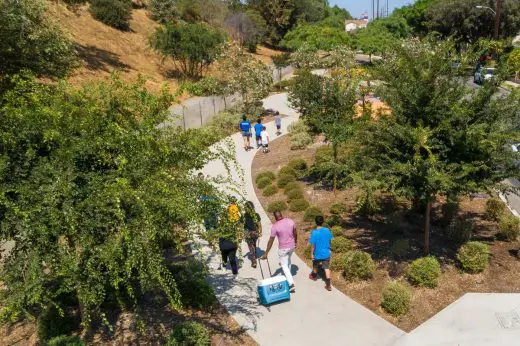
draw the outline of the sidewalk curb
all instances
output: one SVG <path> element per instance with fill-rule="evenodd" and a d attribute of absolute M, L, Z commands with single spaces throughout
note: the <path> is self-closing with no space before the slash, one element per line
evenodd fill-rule
<path fill-rule="evenodd" d="M 520 215 L 516 210 L 512 208 L 506 198 L 502 193 L 497 191 L 500 199 L 504 202 L 507 207 L 511 212 L 514 216 L 519 217 L 520 217 Z"/>

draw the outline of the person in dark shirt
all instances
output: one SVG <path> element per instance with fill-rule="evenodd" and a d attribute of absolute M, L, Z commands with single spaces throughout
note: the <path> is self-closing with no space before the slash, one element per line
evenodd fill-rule
<path fill-rule="evenodd" d="M 256 248 L 258 239 L 261 235 L 262 231 L 260 216 L 255 210 L 254 204 L 250 201 L 245 202 L 245 212 L 243 216 L 244 229 L 245 233 L 245 239 L 249 248 L 249 258 L 251 261 L 252 268 L 256 268 L 257 264 Z"/>

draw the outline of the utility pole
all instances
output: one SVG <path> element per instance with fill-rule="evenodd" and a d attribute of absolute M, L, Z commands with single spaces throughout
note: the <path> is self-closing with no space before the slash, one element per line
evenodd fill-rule
<path fill-rule="evenodd" d="M 375 0 L 372 0 L 372 20 L 376 19 L 375 18 L 375 13 L 374 8 L 375 10 L 375 6 L 374 4 Z"/>
<path fill-rule="evenodd" d="M 500 39 L 499 38 L 500 25 L 501 11 L 501 0 L 496 0 L 495 19 L 495 31 L 494 35 L 496 40 Z"/>
<path fill-rule="evenodd" d="M 380 14 L 380 4 L 379 0 L 377 0 L 377 18 L 379 18 Z"/>

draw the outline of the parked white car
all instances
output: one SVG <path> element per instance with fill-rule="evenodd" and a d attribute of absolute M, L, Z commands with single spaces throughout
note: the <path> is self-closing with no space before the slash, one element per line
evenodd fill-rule
<path fill-rule="evenodd" d="M 489 81 L 494 78 L 494 77 L 496 73 L 496 69 L 494 68 L 489 68 L 483 67 L 474 73 L 474 83 L 478 84 L 482 84 L 487 81 Z"/>

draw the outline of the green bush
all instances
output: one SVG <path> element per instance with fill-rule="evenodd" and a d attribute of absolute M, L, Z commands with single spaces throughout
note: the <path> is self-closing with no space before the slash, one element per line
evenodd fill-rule
<path fill-rule="evenodd" d="M 285 194 L 286 194 L 292 190 L 297 189 L 302 190 L 302 189 L 299 183 L 295 181 L 293 182 L 291 182 L 286 185 L 285 184 L 284 190 Z"/>
<path fill-rule="evenodd" d="M 83 346 L 87 345 L 77 336 L 62 335 L 55 337 L 48 341 L 45 345 L 48 346 Z"/>
<path fill-rule="evenodd" d="M 395 241 L 392 245 L 390 249 L 390 253 L 394 256 L 398 258 L 402 258 L 407 254 L 410 249 L 410 244 L 408 239 L 400 239 Z"/>
<path fill-rule="evenodd" d="M 344 220 L 338 215 L 331 215 L 326 219 L 325 224 L 328 227 L 341 226 L 344 224 Z"/>
<path fill-rule="evenodd" d="M 276 178 L 275 174 L 273 172 L 269 171 L 263 171 L 259 173 L 258 173 L 255 179 L 255 181 L 257 184 L 259 180 L 265 177 L 269 179 L 271 180 L 269 181 L 274 181 Z"/>
<path fill-rule="evenodd" d="M 348 280 L 354 280 L 358 279 L 365 280 L 371 278 L 376 268 L 375 264 L 371 257 L 368 253 L 361 251 L 356 250 L 347 252 L 345 258 L 345 265 L 343 273 L 344 277 Z M 346 239 L 344 238 L 336 238 L 339 239 Z"/>
<path fill-rule="evenodd" d="M 292 169 L 298 174 L 302 174 L 308 167 L 307 162 L 303 159 L 291 159 L 287 165 L 287 167 L 288 167 Z"/>
<path fill-rule="evenodd" d="M 291 167 L 287 166 L 283 166 L 279 171 L 278 173 L 278 177 L 286 175 L 288 175 L 296 177 L 297 175 L 296 171 Z"/>
<path fill-rule="evenodd" d="M 501 216 L 504 214 L 505 210 L 505 206 L 503 202 L 499 199 L 497 198 L 491 198 L 486 201 L 485 214 L 486 219 L 496 221 L 500 220 Z"/>
<path fill-rule="evenodd" d="M 346 212 L 346 208 L 344 204 L 340 203 L 334 203 L 330 208 L 330 213 L 334 215 L 341 215 L 345 213 Z"/>
<path fill-rule="evenodd" d="M 313 138 L 312 140 L 312 136 L 308 133 L 304 132 L 305 133 L 297 133 L 293 135 L 290 136 L 290 143 L 291 141 L 290 148 L 292 150 L 298 150 L 305 149 L 308 145 L 312 144 Z"/>
<path fill-rule="evenodd" d="M 333 226 L 332 228 L 331 226 L 331 231 L 334 237 L 343 237 L 344 235 L 344 231 L 343 227 L 339 226 Z"/>
<path fill-rule="evenodd" d="M 304 199 L 294 199 L 296 200 L 291 200 L 289 204 L 289 210 L 293 212 L 301 212 L 305 210 L 309 207 L 309 203 Z"/>
<path fill-rule="evenodd" d="M 304 257 L 307 259 L 311 259 L 312 254 L 311 251 L 312 250 L 311 245 L 307 245 L 305 248 L 304 253 Z"/>
<path fill-rule="evenodd" d="M 218 113 L 212 117 L 208 124 L 204 127 L 208 129 L 208 135 L 215 136 L 215 142 L 232 134 L 236 132 L 236 124 L 240 122 L 241 116 L 239 113 L 227 111 Z M 273 180 L 275 178 L 273 175 Z"/>
<path fill-rule="evenodd" d="M 291 136 L 298 133 L 308 133 L 309 131 L 309 127 L 305 124 L 303 120 L 299 120 L 294 122 L 288 126 L 288 132 L 289 136 Z"/>
<path fill-rule="evenodd" d="M 273 213 L 276 211 L 283 211 L 287 210 L 287 206 L 285 202 L 283 201 L 276 201 L 268 204 L 267 209 L 268 212 Z"/>
<path fill-rule="evenodd" d="M 336 237 L 338 238 L 333 238 L 331 242 L 331 251 L 337 253 L 343 253 L 347 252 L 351 250 L 353 246 L 352 241 L 344 237 Z"/>
<path fill-rule="evenodd" d="M 357 198 L 355 212 L 362 216 L 372 216 L 379 212 L 380 208 L 376 199 L 373 192 L 369 190 L 361 192 L 361 195 Z"/>
<path fill-rule="evenodd" d="M 412 300 L 412 292 L 410 288 L 401 283 L 397 281 L 393 281 L 385 285 L 382 292 L 381 307 L 388 313 L 396 317 L 404 314 L 408 312 L 410 308 Z"/>
<path fill-rule="evenodd" d="M 457 253 L 457 258 L 461 264 L 463 270 L 470 273 L 478 273 L 483 271 L 487 266 L 489 262 L 490 252 L 489 247 L 485 244 L 480 242 L 474 241 L 470 241 L 462 246 Z"/>
<path fill-rule="evenodd" d="M 125 30 L 129 30 L 129 22 L 131 18 L 131 10 L 132 4 L 131 0 L 91 0 L 90 11 L 94 18 L 108 25 L 118 29 Z"/>
<path fill-rule="evenodd" d="M 263 189 L 262 194 L 263 196 L 268 197 L 273 195 L 277 193 L 278 191 L 278 189 L 276 185 L 269 185 Z"/>
<path fill-rule="evenodd" d="M 346 253 L 341 253 L 337 254 L 333 254 L 330 264 L 330 269 L 334 271 L 343 272 L 345 268 L 346 257 Z"/>
<path fill-rule="evenodd" d="M 280 188 L 284 188 L 288 183 L 293 182 L 296 180 L 295 176 L 291 175 L 279 175 L 277 181 L 277 186 Z"/>
<path fill-rule="evenodd" d="M 196 82 L 185 82 L 181 85 L 181 89 L 189 92 L 193 96 L 205 96 L 222 95 L 224 92 L 225 83 L 213 77 L 205 77 Z"/>
<path fill-rule="evenodd" d="M 211 340 L 210 335 L 206 327 L 200 323 L 192 321 L 187 321 L 179 324 L 174 327 L 167 341 L 168 346 L 180 345 L 191 346 L 205 346 L 210 345 Z"/>
<path fill-rule="evenodd" d="M 272 181 L 270 178 L 265 176 L 257 180 L 257 187 L 260 189 L 262 189 L 270 185 L 271 185 Z"/>
<path fill-rule="evenodd" d="M 323 212 L 322 211 L 319 207 L 315 206 L 308 207 L 304 214 L 304 221 L 309 222 L 314 222 L 316 217 L 319 216 L 323 216 Z"/>
<path fill-rule="evenodd" d="M 151 0 L 149 6 L 150 11 L 152 16 L 152 19 L 159 22 L 163 24 L 176 20 L 180 15 L 179 10 L 177 4 L 177 0 Z"/>
<path fill-rule="evenodd" d="M 509 241 L 516 241 L 520 234 L 520 219 L 513 215 L 507 215 L 503 214 L 500 220 L 499 227 L 499 235 L 503 237 Z"/>
<path fill-rule="evenodd" d="M 471 239 L 473 230 L 473 222 L 468 220 L 454 219 L 448 229 L 448 235 L 454 242 L 458 244 L 462 244 L 467 242 Z"/>
<path fill-rule="evenodd" d="M 183 306 L 201 309 L 205 309 L 211 307 L 216 301 L 215 293 L 212 286 L 207 282 L 207 272 L 205 267 L 200 261 L 190 260 L 182 263 L 171 264 L 169 267 L 178 288 Z"/>
<path fill-rule="evenodd" d="M 42 311 L 42 313 L 38 316 L 37 325 L 37 333 L 40 341 L 46 341 L 56 337 L 69 334 L 80 326 L 79 325 L 78 321 L 72 316 L 66 313 L 60 314 L 60 311 L 53 304 Z"/>
<path fill-rule="evenodd" d="M 456 200 L 448 200 L 447 202 L 442 205 L 442 211 L 441 226 L 446 227 L 450 226 L 457 215 L 459 208 L 459 202 Z"/>
<path fill-rule="evenodd" d="M 305 197 L 304 193 L 302 189 L 292 189 L 294 190 L 290 190 L 287 194 L 289 201 L 301 199 L 304 199 Z"/>
<path fill-rule="evenodd" d="M 441 268 L 439 263 L 437 259 L 433 256 L 430 256 L 417 259 L 410 264 L 406 270 L 406 276 L 409 281 L 413 284 L 420 287 L 424 287 L 433 288 L 438 285 L 438 279 L 441 273 Z"/>

